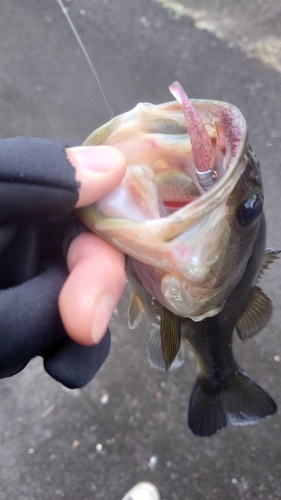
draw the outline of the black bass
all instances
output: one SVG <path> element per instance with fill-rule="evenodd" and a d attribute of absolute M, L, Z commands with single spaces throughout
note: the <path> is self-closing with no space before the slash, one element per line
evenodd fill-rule
<path fill-rule="evenodd" d="M 247 127 L 244 117 L 238 109 L 227 103 L 189 99 L 176 81 L 170 88 L 178 101 L 161 105 L 139 104 L 131 111 L 115 118 L 94 132 L 83 145 L 107 144 L 117 146 L 125 155 L 128 165 L 127 173 L 119 186 L 95 205 L 79 210 L 79 216 L 88 227 L 128 255 L 128 277 L 133 290 L 129 310 L 129 327 L 137 326 L 144 309 L 159 328 L 161 344 L 166 370 L 173 362 L 181 345 L 181 337 L 186 338 L 194 349 L 198 366 L 198 378 L 190 399 L 189 424 L 194 434 L 211 435 L 228 423 L 252 423 L 273 414 L 277 410 L 274 401 L 258 386 L 240 370 L 232 355 L 231 339 L 235 326 L 243 339 L 261 330 L 271 315 L 271 302 L 256 285 L 259 274 L 275 257 L 277 251 L 265 252 L 265 221 L 263 213 L 263 192 L 259 163 L 252 149 L 247 144 Z M 158 342 L 154 339 L 150 344 L 150 357 L 155 360 Z"/>

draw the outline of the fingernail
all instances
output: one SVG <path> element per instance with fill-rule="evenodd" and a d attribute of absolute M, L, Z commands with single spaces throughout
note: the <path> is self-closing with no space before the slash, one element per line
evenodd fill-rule
<path fill-rule="evenodd" d="M 75 147 L 66 149 L 66 154 L 68 159 L 74 167 L 81 167 L 85 168 L 94 172 L 100 173 L 109 171 L 113 169 L 119 165 L 123 160 L 123 156 L 121 152 L 117 149 L 110 146 L 83 146 L 79 147 Z"/>
<path fill-rule="evenodd" d="M 111 297 L 107 295 L 102 295 L 96 303 L 95 308 L 95 313 L 94 318 L 92 323 L 91 334 L 93 342 L 97 344 L 101 341 L 107 329 L 112 313 L 114 309 L 114 303 Z"/>

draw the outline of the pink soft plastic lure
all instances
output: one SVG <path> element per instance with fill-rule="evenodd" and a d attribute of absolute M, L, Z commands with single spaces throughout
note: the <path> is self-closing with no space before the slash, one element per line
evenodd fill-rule
<path fill-rule="evenodd" d="M 188 132 L 192 146 L 193 158 L 196 169 L 196 173 L 200 184 L 203 189 L 209 189 L 213 184 L 217 176 L 217 173 L 214 168 L 214 155 L 212 142 L 200 116 L 193 103 L 188 97 L 182 87 L 178 82 L 174 82 L 169 88 L 171 92 L 181 105 L 185 118 Z"/>
<path fill-rule="evenodd" d="M 171 92 L 181 105 L 185 117 L 188 133 L 191 141 L 193 154 L 194 163 L 198 171 L 203 172 L 214 168 L 214 158 L 212 142 L 208 134 L 201 118 L 192 101 L 188 97 L 182 87 L 178 82 L 174 82 L 169 88 Z"/>

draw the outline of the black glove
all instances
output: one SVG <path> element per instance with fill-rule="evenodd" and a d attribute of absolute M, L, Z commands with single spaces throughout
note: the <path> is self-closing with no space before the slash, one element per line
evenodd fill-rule
<path fill-rule="evenodd" d="M 91 380 L 106 359 L 110 345 L 110 334 L 108 330 L 102 342 L 96 346 L 82 346 L 69 339 L 60 318 L 58 308 L 58 298 L 60 290 L 68 274 L 65 262 L 65 258 L 69 245 L 73 238 L 86 229 L 83 225 L 71 212 L 77 202 L 79 185 L 75 180 L 74 169 L 66 158 L 65 149 L 75 145 L 67 140 L 20 138 L 0 140 L 0 378 L 8 377 L 22 370 L 31 359 L 38 355 L 43 357 L 46 371 L 54 378 L 70 388 L 81 387 Z"/>

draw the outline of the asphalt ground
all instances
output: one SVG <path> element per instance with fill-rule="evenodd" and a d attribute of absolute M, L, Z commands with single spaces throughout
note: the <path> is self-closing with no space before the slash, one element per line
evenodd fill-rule
<path fill-rule="evenodd" d="M 40 359 L 33 360 L 21 374 L 0 382 L 1 473 L 0 500 L 48 500 L 62 497 L 72 500 L 108 499 L 119 500 L 137 481 L 150 480 L 159 488 L 162 500 L 278 500 L 281 496 L 281 480 L 280 413 L 254 426 L 229 427 L 211 438 L 199 438 L 192 435 L 186 425 L 187 403 L 195 374 L 195 362 L 191 353 L 186 353 L 186 363 L 179 371 L 167 374 L 150 369 L 145 349 L 151 325 L 145 319 L 135 331 L 128 331 L 126 313 L 128 297 L 126 292 L 111 323 L 112 346 L 110 355 L 95 379 L 82 390 L 68 391 L 45 374 Z M 171 100 L 167 86 L 175 79 L 179 80 L 191 97 L 216 99 L 231 102 L 241 109 L 249 125 L 250 142 L 260 157 L 263 173 L 268 229 L 268 246 L 281 247 L 280 214 L 281 102 L 280 93 L 281 77 L 277 67 L 249 54 L 231 41 L 198 27 L 192 17 L 178 15 L 149 0 L 72 0 L 65 2 L 74 23 L 93 61 L 114 114 L 126 111 L 140 101 L 159 103 Z M 91 71 L 56 1 L 52 0 L 1 0 L 0 29 L 0 136 L 61 136 L 82 141 L 95 128 L 110 118 Z M 258 336 L 244 344 L 235 338 L 234 344 L 236 357 L 245 370 L 271 394 L 281 409 L 281 313 L 280 300 L 281 262 L 269 269 L 262 281 L 262 288 L 271 297 L 275 309 L 271 321 Z M 231 1 L 225 19 L 232 19 Z"/>

